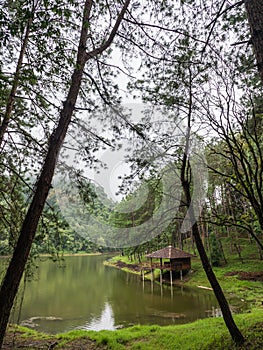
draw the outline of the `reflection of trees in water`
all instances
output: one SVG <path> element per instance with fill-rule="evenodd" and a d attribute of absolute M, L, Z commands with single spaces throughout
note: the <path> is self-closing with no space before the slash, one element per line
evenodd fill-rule
<path fill-rule="evenodd" d="M 160 284 L 154 283 L 153 294 L 151 290 L 151 282 L 145 281 L 143 290 L 143 284 L 139 276 L 126 273 L 122 277 L 122 282 L 113 286 L 113 293 L 110 298 L 117 324 L 122 323 L 124 319 L 127 322 L 134 323 L 134 320 L 143 324 L 148 323 L 170 324 L 173 323 L 184 323 L 201 318 L 207 317 L 206 311 L 217 305 L 213 292 L 176 286 L 173 289 L 173 297 L 169 286 L 163 284 L 162 297 Z M 163 317 L 163 314 L 184 315 L 184 317 Z"/>
<path fill-rule="evenodd" d="M 208 317 L 222 317 L 222 312 L 220 308 L 212 306 L 212 309 L 211 310 L 207 310 L 206 312 Z"/>
<path fill-rule="evenodd" d="M 22 311 L 22 318 L 26 318 L 37 315 L 43 315 L 47 316 L 51 315 L 63 317 L 63 319 L 76 318 L 80 317 L 90 321 L 94 317 L 99 317 L 103 309 L 112 284 L 115 280 L 117 271 L 113 270 L 110 274 L 106 273 L 103 264 L 104 257 L 65 257 L 66 264 L 65 268 L 60 268 L 51 261 L 46 261 L 41 263 L 39 271 L 39 279 L 31 283 L 28 283 Z"/>

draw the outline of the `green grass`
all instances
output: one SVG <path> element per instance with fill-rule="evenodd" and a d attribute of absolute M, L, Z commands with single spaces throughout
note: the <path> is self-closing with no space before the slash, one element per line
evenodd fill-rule
<path fill-rule="evenodd" d="M 60 340 L 60 347 L 64 346 L 66 343 L 71 342 L 77 339 L 86 338 L 96 341 L 97 344 L 113 350 L 132 349 L 150 350 L 155 349 L 169 350 L 173 349 L 188 350 L 211 350 L 241 349 L 235 346 L 226 328 L 222 318 L 210 318 L 197 321 L 189 324 L 173 326 L 136 326 L 115 331 L 102 331 L 98 332 L 92 331 L 73 331 L 55 336 Z M 255 310 L 251 313 L 236 315 L 235 320 L 247 340 L 242 349 L 261 349 L 263 345 L 263 332 L 255 326 L 261 322 L 261 328 L 263 324 L 263 309 L 261 310 Z"/>
<path fill-rule="evenodd" d="M 249 239 L 242 239 L 241 244 L 243 263 L 240 260 L 236 253 L 231 253 L 228 240 L 227 239 L 223 241 L 224 246 L 224 250 L 227 256 L 228 263 L 219 267 L 214 267 L 213 269 L 218 280 L 224 292 L 226 293 L 227 297 L 236 296 L 250 303 L 252 307 L 262 305 L 263 297 L 263 283 L 259 281 L 254 281 L 240 280 L 238 274 L 230 276 L 225 275 L 228 273 L 234 271 L 257 272 L 263 271 L 263 261 L 257 258 L 257 251 L 255 245 L 249 243 Z M 186 284 L 190 286 L 199 285 L 210 286 L 199 259 L 195 258 L 192 262 L 192 268 L 193 272 L 189 274 L 189 280 Z"/>
<path fill-rule="evenodd" d="M 22 334 L 22 337 L 27 338 L 45 339 L 49 339 L 50 337 L 51 336 L 45 333 L 34 330 L 33 329 L 22 326 L 20 326 L 12 324 L 12 325 L 9 326 L 9 331 L 15 333 L 18 331 Z"/>

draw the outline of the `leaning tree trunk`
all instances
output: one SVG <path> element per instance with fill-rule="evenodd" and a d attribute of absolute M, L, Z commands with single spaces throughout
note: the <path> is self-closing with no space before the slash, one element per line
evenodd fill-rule
<path fill-rule="evenodd" d="M 72 115 L 79 91 L 84 67 L 86 54 L 85 47 L 87 39 L 87 22 L 89 17 L 89 13 L 88 9 L 90 1 L 86 0 L 85 14 L 83 20 L 84 25 L 82 31 L 78 50 L 78 54 L 76 68 L 73 74 L 70 89 L 62 110 L 60 116 L 59 124 L 52 134 L 47 155 L 38 181 L 36 186 L 36 190 L 22 226 L 18 240 L 11 260 L 5 276 L 3 280 L 0 292 L 0 348 L 2 344 L 10 313 L 25 267 L 41 214 L 50 188 L 58 155 L 66 134 L 69 123 Z"/>
<path fill-rule="evenodd" d="M 236 325 L 232 316 L 229 306 L 222 289 L 214 273 L 205 250 L 200 234 L 192 203 L 191 188 L 191 168 L 189 160 L 190 137 L 191 123 L 191 107 L 192 99 L 191 101 L 192 94 L 191 87 L 190 89 L 190 101 L 188 119 L 188 126 L 186 136 L 184 153 L 182 161 L 182 166 L 181 171 L 180 178 L 184 193 L 185 197 L 185 204 L 188 209 L 188 213 L 192 227 L 192 231 L 196 246 L 200 256 L 201 262 L 218 302 L 221 309 L 224 321 L 227 327 L 232 338 L 236 344 L 244 344 L 244 338 L 240 331 Z"/>
<path fill-rule="evenodd" d="M 66 100 L 63 105 L 58 124 L 50 138 L 49 147 L 39 179 L 36 185 L 36 189 L 30 206 L 25 217 L 15 249 L 1 286 L 0 295 L 0 348 L 2 348 L 3 340 L 12 306 L 19 287 L 20 283 L 35 235 L 40 217 L 44 207 L 49 191 L 60 149 L 65 138 L 69 124 L 71 120 L 77 99 L 80 90 L 81 82 L 85 65 L 88 60 L 101 53 L 109 47 L 114 38 L 131 0 L 126 0 L 111 32 L 107 40 L 99 47 L 88 53 L 86 51 L 86 46 L 89 30 L 89 19 L 93 0 L 86 0 L 85 3 L 80 37 L 75 68 L 71 79 L 71 83 Z"/>
<path fill-rule="evenodd" d="M 183 182 L 183 187 L 187 200 L 186 204 L 189 210 L 189 215 L 190 219 L 193 224 L 192 228 L 192 232 L 195 240 L 196 246 L 200 256 L 202 263 L 204 269 L 208 279 L 212 287 L 222 312 L 223 317 L 226 325 L 232 338 L 236 344 L 241 344 L 244 342 L 244 338 L 236 325 L 233 318 L 227 301 L 219 283 L 218 282 L 208 258 L 201 238 L 197 222 L 196 221 L 194 212 L 193 207 L 190 205 L 191 203 L 190 184 L 187 180 Z"/>
<path fill-rule="evenodd" d="M 254 50 L 258 69 L 260 76 L 262 84 L 263 84 L 263 0 L 245 0 L 245 5 L 246 9 L 251 32 L 251 41 L 253 45 Z"/>

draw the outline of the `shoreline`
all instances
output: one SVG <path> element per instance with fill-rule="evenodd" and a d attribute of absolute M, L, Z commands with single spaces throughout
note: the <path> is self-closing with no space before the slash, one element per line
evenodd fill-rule
<path fill-rule="evenodd" d="M 106 260 L 103 262 L 104 266 L 112 267 L 120 270 L 126 272 L 140 276 L 142 277 L 140 264 L 136 264 L 131 262 L 130 264 L 125 263 L 120 260 L 115 262 L 113 262 L 109 260 Z M 176 286 L 181 286 L 188 282 L 189 278 L 185 278 L 182 282 L 180 279 L 174 279 L 173 281 L 173 285 Z M 159 279 L 159 274 L 157 271 L 154 276 L 154 283 L 160 284 Z M 150 273 L 145 273 L 144 278 L 145 280 L 150 281 L 151 281 L 151 277 Z M 166 285 L 171 285 L 170 281 L 163 279 L 162 283 Z M 203 287 L 208 289 L 210 287 Z"/>
<path fill-rule="evenodd" d="M 36 258 L 40 257 L 51 257 L 49 258 L 56 257 L 60 257 L 77 256 L 98 256 L 106 254 L 111 255 L 112 253 L 108 252 L 110 253 L 93 252 L 95 253 L 91 252 L 93 253 L 59 253 L 55 255 L 54 255 L 47 253 L 40 254 L 36 256 Z M 0 255 L 0 259 L 5 259 L 13 257 L 10 255 Z"/>
<path fill-rule="evenodd" d="M 73 349 L 100 350 L 112 349 L 116 350 L 133 349 L 140 349 L 142 350 L 155 349 L 161 346 L 162 350 L 178 349 L 182 350 L 197 349 L 209 350 L 213 349 L 222 350 L 231 350 L 234 348 L 240 350 L 252 350 L 261 349 L 263 344 L 262 322 L 263 310 L 256 309 L 249 313 L 245 313 L 234 316 L 236 322 L 245 338 L 245 342 L 243 346 L 236 348 L 224 323 L 222 317 L 208 318 L 181 325 L 160 326 L 158 325 L 137 325 L 127 328 L 120 329 L 112 331 L 108 330 L 95 331 L 83 330 L 74 330 L 67 332 L 54 335 L 39 332 L 28 328 L 10 324 L 4 340 L 4 344 L 3 349 L 8 350 L 16 349 L 20 348 L 25 349 L 65 349 L 69 350 Z"/>
<path fill-rule="evenodd" d="M 62 253 L 54 256 L 62 257 L 79 256 L 97 256 L 102 255 L 104 254 L 99 252 L 96 252 L 92 253 L 66 253 L 64 254 Z M 53 257 L 53 255 L 49 254 L 40 254 L 39 257 Z"/>
<path fill-rule="evenodd" d="M 263 305 L 263 300 L 261 291 L 263 291 L 263 287 L 262 283 L 263 277 L 263 269 L 258 272 L 252 272 L 252 269 L 245 272 L 243 271 L 237 271 L 235 265 L 230 271 L 222 266 L 214 269 L 215 274 L 216 273 L 218 280 L 228 300 L 232 300 L 234 298 L 240 299 L 242 303 L 245 302 L 250 305 L 248 309 L 257 308 L 262 309 Z M 173 279 L 173 286 L 182 286 L 198 288 L 213 292 L 213 291 L 204 271 L 200 261 L 196 259 L 192 261 L 192 268 L 187 275 L 184 276 L 182 281 L 179 279 Z M 123 261 L 125 259 L 121 256 L 116 256 L 111 259 L 104 261 L 104 265 L 119 269 L 126 272 L 134 274 L 141 275 L 140 270 L 140 263 Z M 159 284 L 159 272 L 155 271 L 154 278 L 154 283 Z M 151 280 L 150 274 L 145 274 L 144 278 L 148 281 Z M 170 286 L 170 281 L 165 282 L 163 278 L 163 283 Z"/>

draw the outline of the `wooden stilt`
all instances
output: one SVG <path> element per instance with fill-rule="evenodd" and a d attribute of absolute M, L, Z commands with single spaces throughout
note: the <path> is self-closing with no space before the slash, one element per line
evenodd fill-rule
<path fill-rule="evenodd" d="M 154 271 L 155 270 L 151 269 L 151 291 L 153 294 L 153 289 L 154 275 Z"/>
<path fill-rule="evenodd" d="M 160 270 L 160 282 L 161 294 L 161 298 L 163 296 L 163 292 L 162 279 L 162 270 Z"/>
<path fill-rule="evenodd" d="M 180 279 L 182 282 L 183 278 L 182 269 L 181 271 L 180 269 Z"/>
<path fill-rule="evenodd" d="M 170 276 L 171 290 L 171 296 L 173 299 L 173 281 L 172 274 L 172 270 L 170 270 Z"/>

